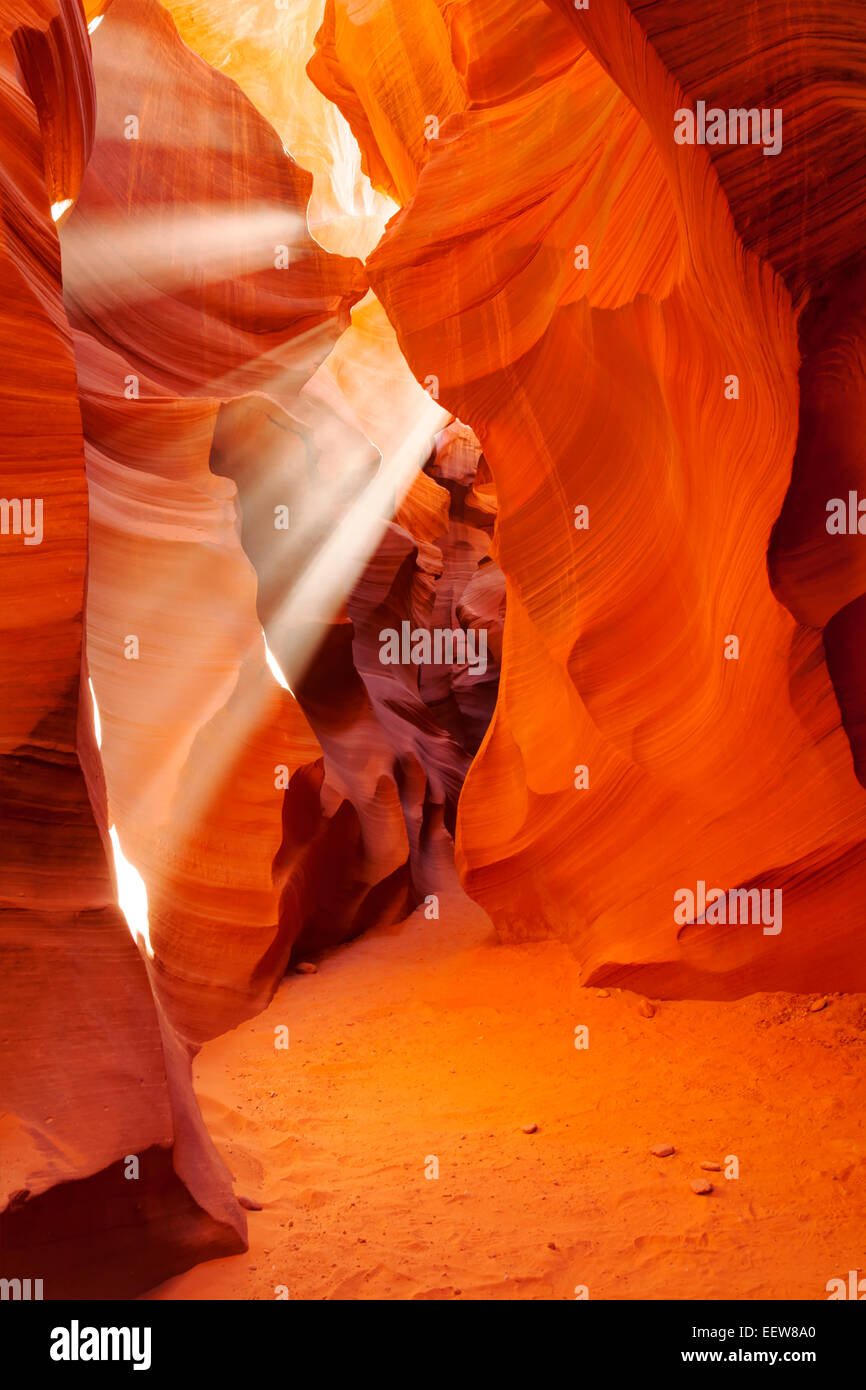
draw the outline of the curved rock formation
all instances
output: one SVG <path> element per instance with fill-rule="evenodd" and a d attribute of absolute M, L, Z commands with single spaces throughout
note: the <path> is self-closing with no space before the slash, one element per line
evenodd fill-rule
<path fill-rule="evenodd" d="M 774 591 L 800 624 L 823 629 L 834 614 L 841 614 L 826 644 L 827 662 L 861 782 L 864 753 L 863 732 L 852 702 L 860 656 L 851 616 L 841 619 L 842 608 L 865 591 L 856 538 L 829 531 L 828 508 L 863 484 L 862 462 L 855 442 L 861 432 L 864 365 L 863 243 L 866 232 L 866 199 L 861 164 L 850 155 L 863 146 L 866 129 L 861 93 L 866 74 L 866 38 L 858 8 L 809 0 L 782 19 L 772 8 L 755 6 L 746 11 L 717 1 L 696 14 L 672 0 L 657 0 L 652 5 L 619 4 L 615 18 L 631 50 L 647 43 L 681 85 L 686 106 L 776 112 L 779 124 L 779 147 L 767 158 L 755 159 L 754 145 L 728 142 L 705 145 L 744 245 L 772 265 L 787 284 L 799 308 L 809 301 L 798 322 L 801 359 L 799 428 L 791 483 L 772 535 L 769 558 Z M 589 48 L 625 90 L 631 90 L 622 52 L 611 40 L 609 16 L 574 12 L 567 0 L 550 0 L 552 7 L 569 16 Z"/>
<path fill-rule="evenodd" d="M 861 526 L 865 176 L 850 155 L 862 142 L 866 49 L 855 4 L 785 7 L 618 0 L 578 9 L 568 0 L 326 0 L 323 4 L 180 0 L 0 0 L 0 158 L 4 492 L 0 546 L 8 656 L 0 725 L 5 868 L 0 940 L 4 965 L 2 1275 L 44 1279 L 46 1297 L 131 1295 L 193 1262 L 244 1248 L 245 1223 L 192 1096 L 190 1060 L 198 1045 L 265 1006 L 290 960 L 401 917 L 435 888 L 453 830 L 462 879 L 507 939 L 558 934 L 574 948 L 582 981 L 615 982 L 658 995 L 726 998 L 761 989 L 853 990 L 866 983 L 857 944 L 866 920 L 866 661 L 861 650 L 866 591 Z M 782 114 L 778 144 L 677 142 L 677 122 L 696 105 Z"/>
<path fill-rule="evenodd" d="M 3 94 L 23 157 L 4 163 L 8 343 L 26 334 L 32 353 L 7 380 L 10 398 L 7 485 L 38 493 L 44 546 L 8 536 L 8 612 L 28 682 L 15 673 L 3 722 L 8 797 L 6 949 L 10 1004 L 37 1022 L 9 1048 L 3 1275 L 43 1277 L 46 1297 L 131 1294 L 197 1260 L 243 1248 L 244 1218 L 202 1125 L 189 1080 L 194 1045 L 264 1006 L 295 944 L 313 950 L 406 911 L 416 899 L 405 818 L 424 825 L 427 775 L 419 763 L 410 789 L 351 662 L 352 626 L 341 620 L 332 629 L 368 714 L 338 737 L 330 640 L 303 685 L 325 691 L 323 722 L 332 768 L 266 646 L 262 621 L 281 635 L 290 590 L 337 520 L 336 477 L 346 513 L 377 475 L 378 453 L 358 428 L 344 391 L 388 357 L 403 407 L 370 417 L 391 464 L 378 498 L 394 498 L 440 411 L 410 378 L 370 305 L 353 332 L 358 349 L 301 396 L 365 288 L 358 264 L 323 252 L 305 232 L 311 178 L 289 160 L 273 132 L 234 86 L 184 50 L 160 6 L 114 3 L 95 34 L 99 121 L 93 128 L 93 77 L 80 11 L 48 7 L 14 31 Z M 143 875 L 147 894 L 132 923 L 145 959 L 138 955 L 115 903 L 108 828 Z M 249 537 L 249 497 L 282 547 L 270 574 Z M 60 295 L 60 256 L 48 202 L 62 223 L 66 317 Z M 415 440 L 405 435 L 421 401 L 430 418 Z M 45 406 L 56 430 L 45 471 Z M 68 940 L 73 924 L 89 934 L 86 954 Z M 371 739 L 378 740 L 380 772 L 365 766 Z M 88 545 L 86 663 L 82 626 Z M 263 480 L 256 447 L 271 458 L 270 476 Z M 44 1086 L 45 1058 L 63 1055 Z M 334 619 L 325 603 L 316 640 Z M 95 689 L 97 731 L 85 677 Z M 274 513 L 292 514 L 287 534 Z"/>
<path fill-rule="evenodd" d="M 377 304 L 366 302 L 350 326 L 349 309 L 365 290 L 359 261 L 326 253 L 309 235 L 305 213 L 313 179 L 292 160 L 273 129 L 232 81 L 206 66 L 185 47 L 162 6 L 114 0 L 93 38 L 99 113 L 94 149 L 80 198 L 63 228 L 65 295 L 74 322 L 91 489 L 90 666 L 101 719 L 110 810 L 121 844 L 147 885 L 152 978 L 172 1024 L 194 1045 L 263 1007 L 295 947 L 308 953 L 410 910 L 425 882 L 420 830 L 407 834 L 407 818 L 429 836 L 450 797 L 452 820 L 466 757 L 436 730 L 427 766 L 384 726 L 355 671 L 345 601 L 435 425 L 447 417 L 410 376 Z M 387 409 L 377 400 L 383 379 L 389 383 Z M 265 667 L 275 661 L 282 694 Z M 341 333 L 340 352 L 320 366 Z"/>
<path fill-rule="evenodd" d="M 266 0 L 251 0 L 240 6 L 236 0 L 169 0 L 165 7 L 172 16 L 185 43 L 216 70 L 233 79 L 275 129 L 293 158 L 314 176 L 307 223 L 318 242 L 329 250 L 363 257 L 374 247 L 395 207 L 391 199 L 375 192 L 362 172 L 360 151 L 341 112 L 307 79 L 303 70 L 321 19 L 322 3 L 310 4 L 308 0 L 283 0 L 279 6 Z"/>
<path fill-rule="evenodd" d="M 688 98 L 623 5 L 537 22 L 540 51 L 529 82 L 519 63 L 518 27 L 461 7 L 442 7 L 470 105 L 442 123 L 409 205 L 393 221 L 367 267 L 417 377 L 438 376 L 443 403 L 477 432 L 495 480 L 501 510 L 495 554 L 509 581 L 500 704 L 461 798 L 457 851 L 465 882 L 506 935 L 561 934 L 575 944 L 585 978 L 624 981 L 651 992 L 726 996 L 760 988 L 854 987 L 861 978 L 855 945 L 862 922 L 864 809 L 817 633 L 799 627 L 772 596 L 765 565 L 769 535 L 785 499 L 794 448 L 798 358 L 795 311 L 786 287 L 759 253 L 766 245 L 743 240 L 707 148 L 674 143 L 674 114 Z M 719 927 L 674 916 L 677 892 L 701 883 L 722 889 L 767 887 L 784 892 L 784 930 L 764 932 L 762 923 Z M 416 149 L 417 114 L 406 106 L 403 153 Z M 825 903 L 820 933 L 813 928 L 818 901 Z M 352 65 L 341 83 L 360 89 Z M 340 101 L 341 82 L 331 76 L 328 89 Z"/>
<path fill-rule="evenodd" d="M 2 720 L 4 887 L 0 934 L 4 983 L 2 1003 L 3 1170 L 0 1223 L 3 1278 L 42 1278 L 44 1298 L 124 1296 L 197 1261 L 243 1249 L 246 1218 L 232 1197 L 229 1176 L 204 1129 L 192 1091 L 189 1062 L 153 999 L 145 968 L 116 904 L 102 773 L 95 739 L 90 698 L 82 672 L 84 591 L 87 555 L 87 502 L 83 442 L 72 342 L 61 299 L 59 246 L 49 207 L 75 196 L 92 124 L 92 86 L 82 71 L 87 42 L 79 8 L 47 3 L 2 11 L 3 213 L 2 279 L 4 366 L 2 382 L 4 502 L 29 504 L 29 526 L 4 531 L 0 546 L 7 650 Z"/>

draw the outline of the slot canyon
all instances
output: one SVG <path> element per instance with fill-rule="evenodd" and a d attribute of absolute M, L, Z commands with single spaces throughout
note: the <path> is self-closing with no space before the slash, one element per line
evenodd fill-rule
<path fill-rule="evenodd" d="M 0 0 L 2 746 L 0 970 L 0 1280 L 37 1279 L 52 1300 L 824 1300 L 866 1252 L 866 453 L 866 17 L 861 0 L 585 0 Z"/>

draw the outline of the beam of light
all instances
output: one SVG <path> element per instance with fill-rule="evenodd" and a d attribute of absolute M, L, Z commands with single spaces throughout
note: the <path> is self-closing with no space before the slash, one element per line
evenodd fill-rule
<path fill-rule="evenodd" d="M 92 679 L 88 677 L 88 682 L 93 708 L 93 716 L 95 736 L 98 749 L 102 748 L 102 731 L 100 715 L 95 695 Z"/>
<path fill-rule="evenodd" d="M 51 205 L 51 216 L 54 221 L 58 222 L 65 212 L 72 206 L 73 199 L 66 199 L 61 201 L 56 202 Z"/>
<path fill-rule="evenodd" d="M 379 470 L 317 550 L 268 625 L 268 638 L 280 656 L 280 665 L 295 686 L 314 655 L 320 638 L 316 625 L 331 622 L 354 587 L 384 533 L 388 522 L 429 454 L 433 434 L 451 417 L 427 395 L 402 443 L 385 457 Z"/>
<path fill-rule="evenodd" d="M 87 27 L 88 33 L 92 35 L 101 24 L 105 16 L 103 14 L 97 16 L 92 20 L 89 23 Z"/>
<path fill-rule="evenodd" d="M 138 214 L 133 218 L 115 214 L 107 217 L 81 216 L 70 219 L 63 231 L 64 286 L 72 291 L 114 295 L 121 291 L 127 304 L 153 295 L 154 288 L 164 293 L 193 288 L 197 277 L 205 282 L 241 277 L 276 267 L 287 249 L 289 267 L 312 254 L 309 242 L 303 251 L 307 230 L 305 217 L 274 204 L 260 204 L 238 211 L 226 210 L 225 205 L 185 207 L 184 213 Z M 63 211 L 70 205 L 70 201 L 55 206 Z"/>
<path fill-rule="evenodd" d="M 279 588 L 278 583 L 286 561 L 279 547 L 260 559 L 259 584 L 278 592 L 263 634 L 261 626 L 244 650 L 239 650 L 233 690 L 220 696 L 218 711 L 197 710 L 196 726 L 185 729 L 183 746 L 190 754 L 198 731 L 212 718 L 219 718 L 219 743 L 208 758 L 198 753 L 171 770 L 183 789 L 182 810 L 176 804 L 172 827 L 174 859 L 182 859 L 194 844 L 197 826 L 216 796 L 225 795 L 225 777 L 246 743 L 272 714 L 272 678 L 293 696 L 328 627 L 338 615 L 377 546 L 390 517 L 430 453 L 434 434 L 451 417 L 412 380 L 413 394 L 400 390 L 402 435 L 396 441 L 393 433 L 377 473 L 364 485 L 361 475 L 368 475 L 370 447 L 366 440 L 359 454 L 356 432 L 344 437 L 344 448 L 336 450 L 338 439 L 329 441 L 353 499 L 335 520 L 334 486 L 306 486 L 287 494 L 293 502 L 291 534 L 299 540 L 299 564 L 290 564 Z M 167 709 L 190 707 L 182 692 L 183 667 L 171 676 L 171 690 L 160 688 Z M 243 506 L 254 516 L 261 512 L 255 492 L 245 494 Z M 269 674 L 262 681 L 253 674 L 267 665 Z M 195 572 L 191 566 L 187 588 L 196 586 Z M 405 384 L 391 380 L 391 391 Z M 141 814 L 135 811 L 140 831 Z M 163 821 L 162 835 L 169 834 Z"/>
<path fill-rule="evenodd" d="M 380 241 L 388 221 L 400 208 L 389 196 L 373 188 L 367 176 L 363 173 L 360 149 L 347 121 L 335 105 L 331 110 L 332 125 L 329 144 L 330 167 L 327 172 L 314 168 L 314 186 L 307 213 L 311 236 L 325 249 L 339 254 L 359 256 L 364 261 Z M 286 153 L 305 164 L 303 153 L 297 156 L 287 149 Z"/>
<path fill-rule="evenodd" d="M 148 896 L 144 880 L 132 864 L 128 861 L 123 853 L 115 825 L 110 825 L 109 834 L 113 850 L 118 892 L 118 903 L 136 944 L 143 946 L 149 958 L 153 959 L 154 953 L 151 945 L 149 931 Z"/>
<path fill-rule="evenodd" d="M 117 800 L 125 806 L 122 832 L 135 825 L 135 844 L 159 828 L 177 860 L 196 854 L 195 833 L 247 742 L 266 719 L 274 719 L 274 680 L 290 695 L 369 560 L 397 506 L 430 453 L 434 434 L 450 418 L 413 379 L 384 313 L 374 304 L 363 312 L 364 329 L 350 328 L 340 341 L 340 364 L 335 363 L 330 325 L 313 325 L 208 387 L 222 399 L 253 390 L 272 395 L 277 407 L 296 398 L 300 419 L 308 419 L 303 400 L 294 396 L 302 379 L 312 395 L 317 371 L 331 352 L 334 375 L 323 372 L 309 447 L 320 460 L 318 479 L 304 465 L 290 491 L 294 563 L 286 565 L 286 551 L 265 555 L 265 576 L 276 593 L 276 623 L 268 616 L 266 636 L 255 617 L 238 644 L 236 663 L 226 663 L 223 632 L 208 698 L 197 699 L 189 658 L 176 669 L 163 670 L 152 694 L 178 737 L 165 737 L 151 762 Z M 196 283 L 233 278 L 273 266 L 276 245 L 289 246 L 289 265 L 296 264 L 311 227 L 330 222 L 333 235 L 322 243 L 348 254 L 373 246 L 396 205 L 375 192 L 360 172 L 361 156 L 349 126 L 330 103 L 316 97 L 318 116 L 307 131 L 306 145 L 329 152 L 312 159 L 321 191 L 317 217 L 315 191 L 306 216 L 269 202 L 232 210 L 224 204 L 172 205 L 126 217 L 78 211 L 61 228 L 65 289 L 74 297 L 80 286 L 94 305 L 116 313 L 118 298 L 132 307 L 159 292 L 187 291 Z M 116 831 L 112 835 L 119 896 L 133 935 L 149 949 L 146 884 L 124 855 Z M 123 530 L 123 513 L 129 512 L 128 530 L 137 535 L 142 522 L 108 478 L 105 525 Z M 288 719 L 301 761 L 318 756 L 314 737 L 296 709 Z M 204 556 L 192 545 L 184 592 L 207 574 Z M 159 612 L 164 600 L 155 565 L 147 600 Z M 194 144 L 195 132 L 172 131 L 172 144 Z M 219 149 L 218 132 L 199 155 L 210 160 Z M 195 742 L 211 722 L 219 742 Z M 123 727 L 113 720 L 106 739 L 124 738 Z M 181 583 L 173 566 L 162 582 L 163 588 Z M 87 463 L 92 498 L 96 460 Z M 197 655 L 198 671 L 208 668 L 207 653 Z M 294 110 L 284 132 L 295 130 Z"/>
<path fill-rule="evenodd" d="M 379 241 L 386 222 L 397 208 L 387 197 L 373 188 L 362 168 L 361 152 L 344 114 L 310 81 L 305 68 L 315 52 L 315 36 L 323 20 L 324 0 L 212 0 L 194 5 L 189 0 L 165 0 L 164 8 L 171 13 L 186 44 L 214 68 L 235 81 L 279 134 L 287 154 L 313 174 L 313 188 L 307 213 L 311 235 L 327 250 L 364 259 Z"/>
<path fill-rule="evenodd" d="M 116 828 L 113 824 L 109 826 L 109 835 L 113 853 L 119 906 L 123 913 L 132 936 L 137 945 L 142 945 L 151 960 L 154 955 L 150 940 L 149 929 L 148 897 L 145 883 L 141 876 L 123 853 Z M 92 702 L 94 731 L 98 749 L 102 748 L 102 725 L 92 679 L 87 678 Z"/>
<path fill-rule="evenodd" d="M 279 685 L 293 695 L 294 694 L 268 644 L 266 634 L 262 630 L 262 636 L 264 641 L 266 661 L 268 666 Z"/>

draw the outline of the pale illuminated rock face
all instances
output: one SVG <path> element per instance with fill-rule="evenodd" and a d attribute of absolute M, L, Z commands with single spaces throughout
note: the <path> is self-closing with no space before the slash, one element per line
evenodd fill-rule
<path fill-rule="evenodd" d="M 847 152 L 862 141 L 864 56 L 852 6 L 749 7 L 606 3 L 398 0 L 272 4 L 270 0 L 125 0 L 77 5 L 0 1 L 3 497 L 41 504 L 41 536 L 0 535 L 6 639 L 0 731 L 4 787 L 2 1275 L 44 1275 L 46 1297 L 134 1294 L 192 1263 L 244 1248 L 245 1219 L 199 1115 L 189 1076 L 194 1048 L 265 1006 L 289 961 L 399 918 L 435 888 L 453 831 L 460 875 L 506 939 L 555 934 L 572 943 L 582 975 L 659 994 L 727 997 L 759 989 L 863 989 L 866 746 L 863 537 L 827 530 L 827 502 L 863 489 L 863 184 Z M 677 145 L 674 112 L 696 104 L 783 109 L 783 147 Z M 782 930 L 676 919 L 676 894 L 699 886 L 782 891 Z M 382 660 L 384 631 L 449 632 L 485 640 L 482 665 Z M 147 936 L 138 952 L 116 903 L 109 826 L 147 886 Z M 100 713 L 98 748 L 88 678 Z"/>

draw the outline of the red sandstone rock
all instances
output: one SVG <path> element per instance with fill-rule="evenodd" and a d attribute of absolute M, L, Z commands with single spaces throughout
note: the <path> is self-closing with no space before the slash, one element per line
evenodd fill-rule
<path fill-rule="evenodd" d="M 116 904 L 103 779 L 83 665 L 87 506 L 83 440 L 71 336 L 61 300 L 60 253 L 49 205 L 75 196 L 92 129 L 92 89 L 82 17 L 76 7 L 47 4 L 0 11 L 18 58 L 20 78 L 5 61 L 0 76 L 4 139 L 0 170 L 6 234 L 0 252 L 3 309 L 2 466 L 5 492 L 42 501 L 42 542 L 29 548 L 21 536 L 3 535 L 0 555 L 7 653 L 0 731 L 3 784 L 4 908 L 0 914 L 3 1154 L 0 1200 L 0 1273 L 10 1279 L 40 1273 L 46 1299 L 126 1297 L 198 1261 L 244 1249 L 245 1223 L 193 1097 L 188 1055 L 155 1005 L 144 965 Z"/>
<path fill-rule="evenodd" d="M 369 262 L 370 276 L 414 372 L 452 415 L 411 490 L 369 503 L 362 558 L 322 601 L 308 571 L 356 509 L 399 448 L 418 401 L 395 368 L 395 337 L 374 300 L 348 314 L 367 287 L 361 266 L 312 239 L 305 216 L 313 179 L 285 153 L 292 142 L 279 75 L 233 53 L 226 7 L 172 2 L 185 37 L 242 83 L 195 59 L 156 0 L 114 0 L 94 38 L 96 95 L 81 11 L 45 0 L 2 12 L 3 201 L 4 489 L 44 501 L 45 545 L 0 549 L 11 651 L 0 728 L 7 795 L 5 948 L 16 1015 L 33 1028 L 8 1058 L 12 1167 L 3 1222 L 7 1251 L 51 1257 L 55 1290 L 133 1292 L 192 1259 L 239 1248 L 244 1223 L 199 1118 L 188 1075 L 191 1047 L 264 1005 L 290 959 L 400 916 L 417 901 L 456 812 L 459 869 L 505 938 L 557 933 L 575 946 L 583 979 L 628 984 L 659 997 L 856 987 L 863 982 L 866 754 L 863 560 L 857 537 L 828 533 L 825 497 L 861 486 L 864 177 L 848 155 L 862 133 L 862 54 L 849 39 L 853 6 L 739 13 L 715 0 L 684 29 L 670 0 L 600 5 L 386 0 L 372 8 L 329 0 L 309 73 L 347 117 L 376 190 L 359 242 L 384 220 L 385 194 L 404 204 Z M 783 92 L 788 139 L 777 160 L 748 147 L 676 147 L 672 115 L 681 104 L 774 105 Z M 378 632 L 403 622 L 486 634 L 489 671 L 382 668 Z M 673 920 L 673 894 L 694 883 L 784 891 L 785 931 Z M 121 925 L 108 861 L 109 822 L 148 882 L 152 955 L 146 970 Z M 352 245 L 332 159 L 313 156 L 335 243 Z M 138 1207 L 117 1165 L 128 1150 L 142 1157 Z M 257 39 L 276 58 L 287 33 L 269 12 Z M 64 311 L 57 240 L 48 209 L 78 200 L 62 223 Z M 83 678 L 91 674 L 103 720 L 100 759 Z M 282 504 L 302 515 L 283 544 L 271 520 Z M 289 686 L 282 690 L 267 667 L 263 632 Z M 110 1037 L 121 1063 L 94 1050 L 93 1036 Z M 299 99 L 297 117 L 309 144 L 312 106 Z M 808 102 L 834 114 L 805 130 Z M 116 1228 L 98 1214 L 124 1201 Z M 58 1184 L 76 1181 L 74 1211 Z"/>
<path fill-rule="evenodd" d="M 819 638 L 781 610 L 767 580 L 767 541 L 786 496 L 794 447 L 798 357 L 797 312 L 779 266 L 797 291 L 804 264 L 801 235 L 815 244 L 817 274 L 852 253 L 856 220 L 843 179 L 831 220 L 835 252 L 811 192 L 806 224 L 781 224 L 759 236 L 743 230 L 764 193 L 772 159 L 738 148 L 720 171 L 707 147 L 675 145 L 673 113 L 688 99 L 658 50 L 641 42 L 640 23 L 686 59 L 691 87 L 727 70 L 723 44 L 738 42 L 737 19 L 719 48 L 674 37 L 664 4 L 575 11 L 562 3 L 562 24 L 541 24 L 531 80 L 519 82 L 518 26 L 496 28 L 485 7 L 446 12 L 469 106 L 449 115 L 425 159 L 415 156 L 413 108 L 403 107 L 402 145 L 391 166 L 413 157 L 418 186 L 368 262 L 369 274 L 418 379 L 438 378 L 443 402 L 475 431 L 496 484 L 500 507 L 497 555 L 508 585 L 509 636 L 496 715 L 462 794 L 456 844 L 463 878 L 507 938 L 554 932 L 574 943 L 584 979 L 634 985 L 653 994 L 729 996 L 761 988 L 803 989 L 860 980 L 866 812 Z M 784 932 L 766 935 L 759 924 L 677 926 L 672 911 L 676 891 L 698 882 L 784 892 Z M 856 623 L 833 648 L 833 676 L 854 745 L 858 739 Z M 781 81 L 815 15 L 794 15 L 768 45 L 771 81 Z M 737 90 L 753 92 L 767 72 L 764 53 L 735 50 L 750 72 Z M 362 90 L 355 56 L 325 88 Z M 443 82 L 433 67 L 426 102 L 432 110 Z M 784 182 L 797 186 L 797 153 L 783 164 Z M 740 399 L 725 398 L 730 373 L 739 377 Z M 724 656 L 730 633 L 739 639 L 738 661 Z M 578 506 L 588 508 L 589 529 L 574 529 Z M 603 143 L 584 139 L 590 129 L 604 129 Z M 846 95 L 848 126 L 860 118 Z M 751 183 L 745 156 L 759 161 Z M 585 766 L 589 786 L 574 785 Z"/>

